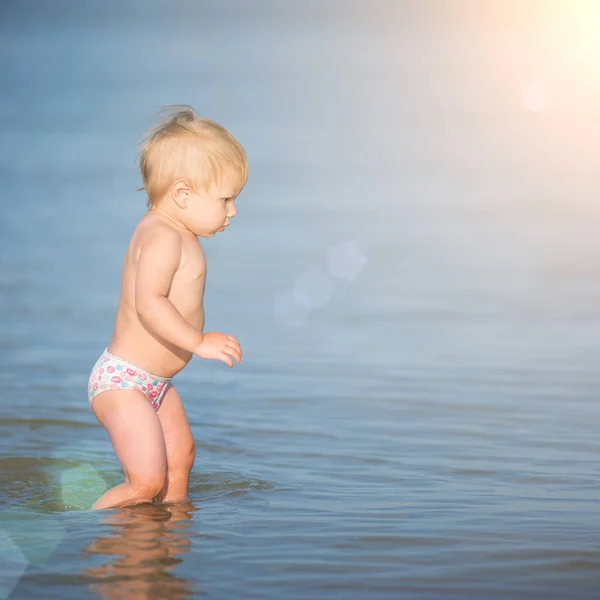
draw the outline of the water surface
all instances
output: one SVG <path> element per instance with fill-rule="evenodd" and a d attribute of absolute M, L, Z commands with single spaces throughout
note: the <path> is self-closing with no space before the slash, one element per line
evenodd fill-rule
<path fill-rule="evenodd" d="M 598 451 L 600 328 L 600 253 L 597 242 L 599 165 L 598 73 L 566 58 L 558 69 L 551 50 L 558 21 L 535 1 L 526 15 L 515 2 L 413 3 L 239 3 L 63 2 L 4 3 L 0 11 L 0 164 L 3 214 L 0 226 L 1 537 L 1 596 L 15 598 L 337 598 L 342 599 L 597 598 L 600 587 Z M 122 477 L 109 443 L 86 403 L 86 377 L 111 334 L 123 251 L 144 207 L 135 164 L 136 144 L 163 104 L 186 103 L 226 125 L 246 147 L 252 172 L 233 228 L 205 244 L 209 265 L 206 300 L 207 328 L 236 334 L 244 349 L 244 364 L 232 371 L 220 364 L 195 361 L 176 379 L 198 445 L 188 504 L 89 512 L 97 495 Z M 542 76 L 553 95 L 548 111 L 531 110 L 526 88 Z"/>

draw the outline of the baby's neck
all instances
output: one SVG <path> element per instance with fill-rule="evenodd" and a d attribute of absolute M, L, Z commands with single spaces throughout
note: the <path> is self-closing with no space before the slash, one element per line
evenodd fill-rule
<path fill-rule="evenodd" d="M 163 220 L 176 228 L 181 231 L 196 236 L 178 219 L 176 215 L 172 214 L 169 210 L 160 206 L 152 207 L 148 212 L 148 214 L 153 214 L 157 216 Z"/>

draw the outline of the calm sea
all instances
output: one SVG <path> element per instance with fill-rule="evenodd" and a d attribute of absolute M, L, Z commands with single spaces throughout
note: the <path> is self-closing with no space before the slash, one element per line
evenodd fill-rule
<path fill-rule="evenodd" d="M 567 26 L 571 17 L 586 25 L 585 4 L 537 1 L 277 2 L 9 0 L 0 4 L 0 507 L 0 599 L 156 598 L 396 600 L 519 598 L 600 598 L 600 400 L 600 205 L 600 65 Z M 123 252 L 145 204 L 136 167 L 137 143 L 163 105 L 183 103 L 227 126 L 248 150 L 251 173 L 232 228 L 204 244 L 209 263 L 206 303 L 207 329 L 230 332 L 242 342 L 245 363 L 235 369 L 196 359 L 176 380 L 198 445 L 188 504 L 172 506 L 149 505 L 99 513 L 88 510 L 99 495 L 122 476 L 106 435 L 87 406 L 88 371 L 111 337 Z"/>

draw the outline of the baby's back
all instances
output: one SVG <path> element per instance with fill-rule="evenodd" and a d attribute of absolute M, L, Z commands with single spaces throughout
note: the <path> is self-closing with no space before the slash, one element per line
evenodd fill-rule
<path fill-rule="evenodd" d="M 175 231 L 181 238 L 181 254 L 178 266 L 166 296 L 178 311 L 191 325 L 202 332 L 204 325 L 203 298 L 206 270 L 206 262 L 204 253 L 196 237 L 186 232 L 177 231 L 158 216 L 150 212 L 141 220 L 133 234 L 124 259 L 121 283 L 121 291 L 113 335 L 109 348 L 110 352 L 158 376 L 171 377 L 181 370 L 192 358 L 192 353 L 182 349 L 156 336 L 145 327 L 136 307 L 136 284 L 139 260 L 143 247 L 158 236 L 173 236 Z"/>

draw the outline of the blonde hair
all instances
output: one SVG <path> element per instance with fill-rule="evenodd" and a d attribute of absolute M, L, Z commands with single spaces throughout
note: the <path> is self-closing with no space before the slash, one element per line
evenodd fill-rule
<path fill-rule="evenodd" d="M 174 106 L 162 109 L 170 114 L 146 136 L 140 155 L 140 165 L 143 181 L 143 185 L 148 197 L 147 204 L 149 208 L 153 207 L 165 196 L 171 184 L 180 179 L 186 180 L 193 190 L 208 190 L 212 184 L 219 183 L 224 174 L 233 171 L 240 177 L 239 193 L 246 183 L 248 175 L 248 167 L 245 151 L 236 139 L 220 124 L 205 118 L 198 117 L 193 108 L 186 106 Z"/>

